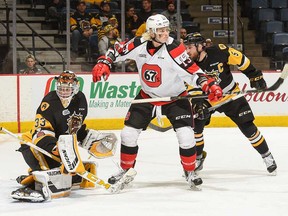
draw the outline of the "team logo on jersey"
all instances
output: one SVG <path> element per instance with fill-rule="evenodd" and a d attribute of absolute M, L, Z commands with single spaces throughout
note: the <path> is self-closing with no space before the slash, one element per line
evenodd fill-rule
<path fill-rule="evenodd" d="M 67 119 L 68 131 L 66 131 L 70 134 L 74 134 L 75 133 L 81 128 L 83 120 L 83 115 L 81 114 L 76 114 L 76 112 L 75 112 Z"/>
<path fill-rule="evenodd" d="M 42 102 L 41 107 L 40 105 L 41 109 L 42 113 L 43 112 L 48 109 L 50 105 L 48 105 L 50 104 L 46 102 Z"/>
<path fill-rule="evenodd" d="M 212 71 L 206 71 L 205 69 L 205 73 L 209 76 L 215 79 L 216 82 L 219 83 L 221 82 L 221 79 L 219 77 L 219 71 L 217 70 L 212 69 Z"/>
<path fill-rule="evenodd" d="M 144 64 L 142 68 L 142 79 L 145 83 L 147 86 L 152 87 L 158 87 L 160 86 L 162 82 L 161 81 L 161 68 L 157 65 Z"/>

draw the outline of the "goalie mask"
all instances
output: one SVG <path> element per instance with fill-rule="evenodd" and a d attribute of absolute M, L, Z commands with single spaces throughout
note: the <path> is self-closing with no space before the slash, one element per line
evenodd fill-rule
<path fill-rule="evenodd" d="M 79 90 L 79 82 L 74 72 L 66 70 L 66 71 L 63 72 L 57 77 L 54 78 L 58 81 L 56 81 L 56 92 L 61 101 L 64 108 L 67 108 L 69 105 L 73 97 L 73 96 L 77 94 Z"/>

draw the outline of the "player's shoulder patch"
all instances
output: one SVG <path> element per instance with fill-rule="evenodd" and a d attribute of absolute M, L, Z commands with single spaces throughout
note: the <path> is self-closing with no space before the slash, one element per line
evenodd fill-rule
<path fill-rule="evenodd" d="M 47 110 L 50 106 L 51 105 L 47 102 L 43 101 L 40 106 L 41 111 L 43 112 Z"/>

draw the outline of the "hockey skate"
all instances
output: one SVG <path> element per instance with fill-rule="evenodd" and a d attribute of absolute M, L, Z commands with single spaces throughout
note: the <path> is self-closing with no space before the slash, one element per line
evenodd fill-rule
<path fill-rule="evenodd" d="M 20 201 L 33 202 L 42 202 L 46 199 L 45 198 L 42 192 L 34 190 L 29 187 L 24 187 L 19 189 L 18 189 L 12 192 L 11 195 L 12 198 Z"/>
<path fill-rule="evenodd" d="M 203 169 L 203 165 L 204 161 L 205 160 L 207 155 L 206 151 L 203 151 L 201 156 L 199 159 L 197 155 L 196 161 L 196 165 L 195 172 L 201 171 Z"/>
<path fill-rule="evenodd" d="M 267 168 L 267 171 L 272 175 L 277 175 L 277 166 L 275 161 L 271 153 L 269 154 L 265 157 L 264 156 L 263 160 Z"/>
<path fill-rule="evenodd" d="M 185 177 L 187 182 L 188 182 L 190 189 L 198 191 L 202 189 L 199 187 L 203 182 L 201 178 L 199 177 L 195 171 L 184 171 Z"/>
<path fill-rule="evenodd" d="M 112 184 L 110 185 L 115 185 L 120 183 L 121 187 L 121 190 L 125 188 L 129 183 L 133 181 L 135 176 L 136 176 L 137 172 L 132 168 L 131 168 L 127 170 L 120 169 L 119 173 L 113 175 L 108 179 L 108 183 Z"/>

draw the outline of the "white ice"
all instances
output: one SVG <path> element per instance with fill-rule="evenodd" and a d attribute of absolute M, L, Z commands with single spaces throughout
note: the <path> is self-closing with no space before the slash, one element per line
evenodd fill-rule
<path fill-rule="evenodd" d="M 288 128 L 274 127 L 264 127 L 259 129 L 266 139 L 278 165 L 278 176 L 269 176 L 263 161 L 258 153 L 252 148 L 247 140 L 237 128 L 206 128 L 205 135 L 207 157 L 203 170 L 200 174 L 203 180 L 202 191 L 192 191 L 188 189 L 188 185 L 182 176 L 182 169 L 178 152 L 178 146 L 175 133 L 171 130 L 164 133 L 148 130 L 142 133 L 138 141 L 139 151 L 135 168 L 138 173 L 131 187 L 118 194 L 112 194 L 99 187 L 93 189 L 79 190 L 73 190 L 70 197 L 57 199 L 42 203 L 26 203 L 15 201 L 10 197 L 10 192 L 20 187 L 15 180 L 16 176 L 27 173 L 27 167 L 20 153 L 15 151 L 19 146 L 18 142 L 8 135 L 0 134 L 0 152 L 1 158 L 0 169 L 1 173 L 0 182 L 0 216 L 11 215 L 28 216 L 74 215 L 80 216 L 84 215 L 115 216 L 155 216 L 212 216 L 217 215 L 226 216 L 264 216 L 269 215 L 288 216 L 288 147 L 287 140 Z M 97 161 L 99 165 L 98 176 L 105 180 L 119 169 L 116 165 L 119 161 L 119 147 L 114 157 Z M 85 151 L 80 151 L 84 161 L 88 157 Z M 114 131 L 119 138 L 120 131 Z"/>

